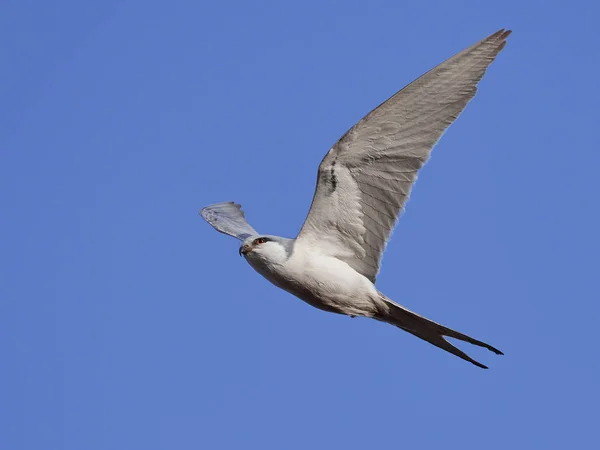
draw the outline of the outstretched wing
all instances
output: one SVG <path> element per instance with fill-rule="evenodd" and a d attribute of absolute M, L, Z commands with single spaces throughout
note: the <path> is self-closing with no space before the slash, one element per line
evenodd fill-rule
<path fill-rule="evenodd" d="M 455 120 L 475 94 L 477 85 L 488 67 L 505 45 L 509 31 L 500 30 L 442 63 L 401 90 L 366 116 L 347 132 L 331 149 L 320 164 L 316 190 L 309 214 L 298 236 L 298 241 L 314 241 L 328 253 L 337 257 L 374 282 L 379 269 L 381 257 L 390 234 L 408 198 L 419 169 L 425 164 L 434 146 L 448 126 Z"/>
<path fill-rule="evenodd" d="M 248 224 L 240 205 L 233 202 L 224 202 L 215 204 L 205 207 L 200 210 L 200 215 L 219 232 L 232 236 L 243 241 L 250 236 L 259 234 Z"/>

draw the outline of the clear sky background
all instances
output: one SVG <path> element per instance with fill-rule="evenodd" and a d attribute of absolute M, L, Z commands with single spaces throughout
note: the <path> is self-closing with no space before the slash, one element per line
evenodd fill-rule
<path fill-rule="evenodd" d="M 228 1 L 19 1 L 0 6 L 0 229 L 0 381 L 0 448 L 8 450 L 115 450 L 405 448 L 420 449 L 597 448 L 600 407 L 600 353 L 598 342 L 600 243 L 598 126 L 599 122 L 600 43 L 598 2 L 512 1 Z M 386 324 L 323 313 L 267 283 L 237 255 L 238 242 L 216 232 L 197 215 L 199 207 L 227 199 L 242 203 L 253 226 L 262 232 L 292 237 L 298 232 L 311 202 L 318 163 L 332 144 L 364 114 L 409 82 L 453 54 L 502 27 L 515 31 L 484 79 L 476 98 L 443 138 L 423 172 L 386 253 L 377 286 L 391 298 L 435 320 L 497 346 L 507 354 L 502 357 L 468 345 L 460 346 L 491 369 L 484 371 Z"/>

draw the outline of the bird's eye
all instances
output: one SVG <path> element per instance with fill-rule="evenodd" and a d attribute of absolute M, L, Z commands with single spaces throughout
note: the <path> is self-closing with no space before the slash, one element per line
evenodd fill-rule
<path fill-rule="evenodd" d="M 254 243 L 256 245 L 262 244 L 266 242 L 267 240 L 264 238 L 259 238 L 255 240 Z"/>

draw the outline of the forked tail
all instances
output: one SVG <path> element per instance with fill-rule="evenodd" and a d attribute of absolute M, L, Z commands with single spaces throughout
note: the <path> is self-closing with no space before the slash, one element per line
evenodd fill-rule
<path fill-rule="evenodd" d="M 399 305 L 381 294 L 381 297 L 389 307 L 388 311 L 375 317 L 376 319 L 396 326 L 426 341 L 482 368 L 487 369 L 486 366 L 473 359 L 447 341 L 443 336 L 454 338 L 475 345 L 486 348 L 496 354 L 503 355 L 501 351 L 487 344 L 425 318 Z"/>

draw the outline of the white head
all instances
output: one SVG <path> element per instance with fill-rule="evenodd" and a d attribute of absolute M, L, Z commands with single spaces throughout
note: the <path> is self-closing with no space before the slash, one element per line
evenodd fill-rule
<path fill-rule="evenodd" d="M 239 254 L 244 256 L 250 262 L 261 262 L 267 264 L 283 264 L 289 257 L 293 250 L 294 240 L 270 235 L 264 235 L 260 236 L 251 236 L 245 239 L 239 249 Z"/>

